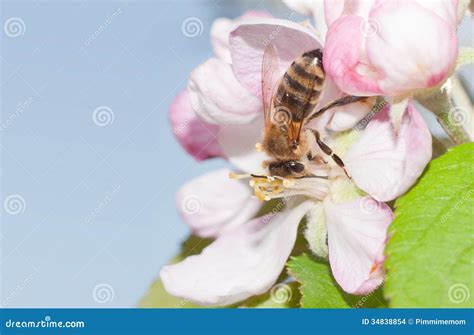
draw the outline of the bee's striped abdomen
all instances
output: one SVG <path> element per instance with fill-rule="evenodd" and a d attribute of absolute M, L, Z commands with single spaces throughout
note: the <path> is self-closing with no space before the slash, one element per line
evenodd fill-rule
<path fill-rule="evenodd" d="M 289 109 L 292 113 L 293 121 L 300 121 L 312 111 L 317 104 L 322 90 L 325 76 L 322 61 L 322 54 L 321 50 L 317 49 L 305 53 L 294 61 L 290 66 L 284 75 L 279 85 L 275 96 L 274 103 L 275 107 L 284 107 Z"/>

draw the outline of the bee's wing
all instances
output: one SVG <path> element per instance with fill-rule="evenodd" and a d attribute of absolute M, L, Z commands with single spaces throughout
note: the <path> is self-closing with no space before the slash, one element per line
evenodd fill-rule
<path fill-rule="evenodd" d="M 272 103 L 273 95 L 278 83 L 280 77 L 279 73 L 280 67 L 278 55 L 274 43 L 269 43 L 264 51 L 262 63 L 261 88 L 262 86 L 262 99 L 264 114 L 265 125 L 267 125 L 270 119 L 270 115 L 272 107 Z"/>

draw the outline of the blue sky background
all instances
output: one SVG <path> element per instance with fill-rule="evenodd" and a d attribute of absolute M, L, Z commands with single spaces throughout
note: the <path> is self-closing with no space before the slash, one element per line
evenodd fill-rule
<path fill-rule="evenodd" d="M 119 307 L 135 305 L 163 265 L 179 250 L 179 244 L 190 232 L 177 214 L 174 194 L 182 183 L 224 164 L 218 160 L 198 164 L 183 151 L 173 137 L 167 118 L 169 104 L 174 96 L 185 88 L 190 71 L 212 55 L 209 32 L 213 19 L 223 16 L 236 17 L 248 7 L 267 8 L 271 5 L 265 2 L 209 1 L 29 1 L 2 1 L 1 6 L 2 29 L 1 36 L 1 159 L 2 204 L 11 195 L 22 200 L 21 211 L 12 215 L 2 205 L 1 248 L 1 304 L 10 307 L 74 307 Z M 197 17 L 203 24 L 202 34 L 193 37 L 184 36 L 180 27 L 187 17 Z M 113 299 L 104 304 L 98 304 L 93 298 L 94 287 L 104 283 L 113 288 Z M 93 122 L 93 111 L 100 106 L 106 106 L 114 121 L 100 127 Z M 19 34 L 12 26 L 5 31 L 9 18 L 19 18 L 23 23 Z M 91 213 L 104 202 L 97 215 L 91 219 Z"/>
<path fill-rule="evenodd" d="M 2 1 L 1 6 L 2 31 L 1 36 L 1 178 L 2 204 L 7 198 L 20 200 L 20 208 L 7 210 L 2 205 L 1 246 L 1 305 L 9 307 L 120 307 L 134 306 L 165 263 L 179 250 L 179 243 L 188 235 L 188 229 L 180 219 L 175 208 L 174 195 L 181 184 L 205 172 L 225 164 L 217 159 L 199 165 L 183 151 L 174 139 L 167 120 L 168 107 L 172 98 L 185 87 L 189 72 L 212 55 L 209 37 L 210 25 L 215 18 L 223 16 L 236 17 L 247 8 L 269 9 L 277 15 L 287 9 L 271 2 L 253 1 L 80 1 L 28 1 Z M 203 24 L 202 34 L 192 38 L 182 35 L 181 24 L 188 17 L 197 17 Z M 98 304 L 93 297 L 94 286 L 106 284 L 113 288 L 113 299 L 104 304 Z M 103 105 L 114 120 L 101 128 L 93 122 L 93 111 Z M 23 23 L 21 34 L 4 29 L 9 18 L 20 18 Z M 90 214 L 102 203 L 107 202 L 92 219 Z M 95 33 L 110 18 L 106 28 Z"/>

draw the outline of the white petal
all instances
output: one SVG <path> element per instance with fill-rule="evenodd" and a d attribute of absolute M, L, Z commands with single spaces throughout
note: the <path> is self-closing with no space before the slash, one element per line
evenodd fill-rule
<path fill-rule="evenodd" d="M 407 191 L 416 181 L 423 171 L 430 159 L 432 154 L 431 135 L 425 122 L 414 106 L 410 103 L 403 117 L 399 132 L 395 133 L 390 120 L 388 107 L 377 113 L 356 143 L 352 145 L 344 159 L 347 168 L 357 186 L 379 201 L 390 201 Z"/>
<path fill-rule="evenodd" d="M 190 79 L 188 85 L 192 106 L 198 116 L 207 122 L 215 124 L 242 124 L 250 122 L 260 115 L 262 115 L 262 104 L 261 99 L 251 94 L 238 82 L 233 73 L 231 65 L 219 59 L 212 58 L 200 66 L 191 73 Z"/>
<path fill-rule="evenodd" d="M 300 24 L 291 21 L 275 19 L 258 19 L 240 25 L 230 34 L 230 49 L 234 72 L 238 80 L 255 95 L 261 96 L 261 75 L 263 55 L 266 47 L 270 42 L 274 44 L 278 55 L 282 72 L 284 72 L 294 60 L 305 52 L 316 49 L 322 49 L 322 44 L 316 37 L 314 32 Z"/>
<path fill-rule="evenodd" d="M 254 196 L 251 188 L 246 181 L 229 179 L 229 170 L 225 169 L 221 169 L 199 177 L 189 182 L 182 186 L 177 195 L 177 206 L 183 218 L 190 226 L 194 234 L 203 237 L 216 237 L 243 224 L 255 216 L 262 205 Z"/>
<path fill-rule="evenodd" d="M 223 126 L 219 129 L 218 136 L 218 142 L 221 149 L 229 161 L 241 171 L 249 173 L 255 173 L 259 174 L 264 172 L 262 165 L 263 161 L 269 158 L 265 153 L 257 151 L 255 145 L 262 141 L 263 127 L 263 117 L 261 118 L 257 118 L 254 122 L 243 125 L 231 125 Z"/>
<path fill-rule="evenodd" d="M 356 294 L 364 294 L 369 292 L 379 285 L 382 280 L 378 277 L 374 281 L 371 275 L 375 270 L 374 266 L 378 263 L 385 245 L 387 229 L 393 218 L 391 210 L 388 206 L 369 197 L 365 197 L 349 202 L 336 204 L 327 198 L 324 202 L 328 233 L 329 258 L 333 274 L 338 283 L 346 292 Z"/>
<path fill-rule="evenodd" d="M 231 59 L 229 49 L 229 45 L 228 41 L 230 32 L 235 29 L 238 24 L 246 20 L 257 18 L 265 18 L 271 17 L 271 14 L 265 11 L 251 10 L 247 11 L 241 16 L 235 19 L 221 18 L 216 19 L 213 23 L 211 29 L 211 43 L 216 57 L 225 61 L 231 64 Z"/>
<path fill-rule="evenodd" d="M 334 131 L 344 131 L 352 128 L 369 113 L 371 109 L 374 102 L 374 98 L 371 98 L 366 101 L 358 102 L 343 106 L 339 107 L 336 107 L 332 110 L 333 116 L 327 126 L 328 129 Z"/>
<path fill-rule="evenodd" d="M 174 265 L 169 265 L 162 268 L 160 275 L 166 290 L 171 294 L 203 305 L 228 305 L 265 292 L 270 289 L 279 276 L 294 245 L 296 237 L 298 225 L 301 219 L 313 204 L 308 201 L 296 207 L 274 215 L 270 214 L 261 218 L 253 220 L 231 232 L 221 236 L 209 246 L 203 250 L 201 254 L 188 257 L 183 261 Z"/>

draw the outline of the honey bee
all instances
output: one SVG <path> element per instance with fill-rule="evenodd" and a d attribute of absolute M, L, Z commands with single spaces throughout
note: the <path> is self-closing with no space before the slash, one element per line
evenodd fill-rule
<path fill-rule="evenodd" d="M 262 97 L 264 110 L 265 128 L 261 147 L 272 159 L 264 163 L 271 176 L 288 177 L 293 178 L 316 177 L 308 171 L 306 166 L 308 162 L 322 158 L 314 155 L 311 148 L 315 141 L 323 153 L 331 157 L 336 164 L 341 167 L 348 176 L 342 159 L 327 145 L 321 140 L 319 131 L 307 127 L 308 122 L 331 108 L 367 99 L 366 97 L 347 96 L 332 102 L 319 110 L 315 110 L 324 87 L 325 73 L 322 61 L 322 51 L 317 49 L 306 52 L 293 61 L 282 77 L 278 78 L 279 62 L 274 44 L 269 44 L 265 50 L 262 65 Z"/>

